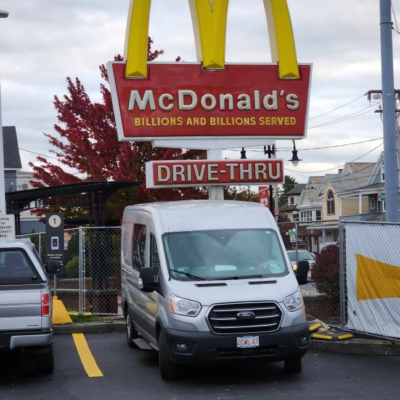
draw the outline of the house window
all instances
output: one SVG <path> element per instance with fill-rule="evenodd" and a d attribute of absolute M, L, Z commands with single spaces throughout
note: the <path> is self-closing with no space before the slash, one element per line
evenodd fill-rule
<path fill-rule="evenodd" d="M 299 218 L 300 214 L 298 213 L 295 214 L 294 212 L 293 216 L 293 220 L 294 222 L 298 222 L 299 220 Z"/>
<path fill-rule="evenodd" d="M 317 210 L 316 213 L 316 221 L 321 221 L 322 219 L 322 214 L 320 210 Z"/>
<path fill-rule="evenodd" d="M 381 167 L 381 181 L 384 182 L 385 182 L 385 167 L 383 164 Z"/>
<path fill-rule="evenodd" d="M 329 190 L 327 194 L 327 214 L 330 215 L 334 215 L 335 213 L 335 202 L 334 195 L 332 190 Z"/>
<path fill-rule="evenodd" d="M 376 199 L 373 197 L 371 197 L 370 200 L 370 208 L 371 210 L 376 208 Z"/>
<path fill-rule="evenodd" d="M 302 211 L 301 214 L 301 221 L 304 222 L 311 222 L 312 220 L 312 211 Z"/>
<path fill-rule="evenodd" d="M 290 205 L 294 205 L 295 204 L 295 200 L 294 197 L 290 197 Z"/>

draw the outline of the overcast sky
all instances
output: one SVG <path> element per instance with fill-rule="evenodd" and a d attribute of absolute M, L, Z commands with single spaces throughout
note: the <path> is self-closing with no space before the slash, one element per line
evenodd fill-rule
<path fill-rule="evenodd" d="M 66 92 L 66 77 L 79 77 L 93 100 L 100 100 L 99 87 L 101 81 L 98 66 L 112 59 L 115 54 L 123 53 L 125 31 L 129 0 L 2 0 L 0 8 L 10 12 L 9 19 L 0 19 L 0 75 L 2 87 L 2 105 L 3 125 L 16 125 L 20 148 L 48 155 L 50 147 L 42 132 L 55 134 L 53 127 L 57 121 L 53 103 L 53 95 L 63 96 Z M 381 89 L 380 66 L 379 0 L 288 0 L 293 24 L 299 62 L 310 62 L 314 65 L 308 138 L 297 143 L 299 155 L 303 160 L 295 170 L 287 161 L 286 166 L 297 173 L 287 171 L 300 182 L 305 182 L 310 171 L 315 172 L 335 167 L 362 156 L 379 145 L 381 141 L 324 150 L 300 151 L 307 148 L 337 145 L 382 137 L 382 124 L 365 97 L 322 117 L 316 117 L 364 95 L 368 89 Z M 226 58 L 228 62 L 271 62 L 266 21 L 262 0 L 230 0 Z M 179 55 L 186 61 L 196 61 L 193 32 L 187 0 L 153 0 L 149 35 L 154 39 L 155 47 L 166 52 L 158 61 L 173 61 Z M 394 33 L 395 83 L 400 72 L 400 35 Z M 21 150 L 23 168 L 28 170 L 28 162 L 37 159 L 34 154 Z M 323 127 L 318 126 L 346 117 L 365 109 L 363 115 Z M 383 146 L 358 160 L 375 162 Z M 292 153 L 280 151 L 277 156 L 288 160 Z M 278 148 L 288 148 L 292 143 L 279 141 Z M 240 153 L 229 151 L 225 154 L 231 158 L 238 158 Z M 400 23 L 400 4 L 393 3 Z M 256 153 L 248 153 L 248 157 L 257 157 Z"/>

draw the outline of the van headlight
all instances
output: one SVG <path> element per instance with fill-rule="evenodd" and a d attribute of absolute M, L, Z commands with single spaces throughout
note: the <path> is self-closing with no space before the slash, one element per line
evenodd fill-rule
<path fill-rule="evenodd" d="M 297 292 L 289 296 L 284 299 L 284 303 L 287 309 L 292 312 L 300 309 L 304 307 L 303 297 L 302 296 L 300 288 Z"/>
<path fill-rule="evenodd" d="M 170 297 L 169 301 L 170 307 L 170 311 L 175 314 L 188 316 L 193 317 L 197 316 L 201 309 L 201 304 L 198 302 L 181 298 L 174 295 L 170 293 Z"/>

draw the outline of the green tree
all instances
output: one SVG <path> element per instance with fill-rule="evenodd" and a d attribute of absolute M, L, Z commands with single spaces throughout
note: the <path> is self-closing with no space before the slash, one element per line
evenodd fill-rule
<path fill-rule="evenodd" d="M 279 199 L 279 207 L 283 206 L 288 200 L 288 195 L 287 197 L 288 192 L 294 188 L 298 183 L 297 183 L 296 179 L 288 175 L 285 175 L 284 183 L 282 185 L 283 189 L 283 193 L 281 195 Z"/>

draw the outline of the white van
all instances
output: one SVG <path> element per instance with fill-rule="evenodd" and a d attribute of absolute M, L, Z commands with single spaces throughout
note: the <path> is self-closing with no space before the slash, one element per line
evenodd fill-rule
<path fill-rule="evenodd" d="M 126 207 L 123 215 L 122 236 L 122 303 L 127 325 L 127 339 L 129 347 L 153 348 L 159 351 L 159 364 L 163 380 L 179 377 L 179 365 L 262 359 L 266 361 L 284 361 L 286 371 L 300 372 L 302 358 L 308 350 L 309 340 L 309 328 L 306 320 L 302 296 L 275 221 L 267 208 L 256 203 L 207 200 L 151 203 Z"/>

